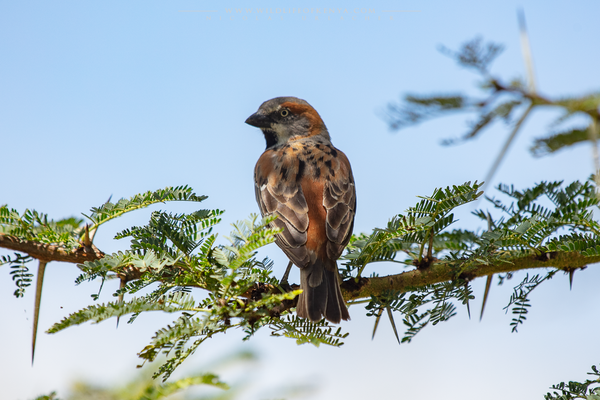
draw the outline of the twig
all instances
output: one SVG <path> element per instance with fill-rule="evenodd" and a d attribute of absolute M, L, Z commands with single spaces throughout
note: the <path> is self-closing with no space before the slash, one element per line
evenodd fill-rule
<path fill-rule="evenodd" d="M 487 175 L 485 181 L 484 186 L 482 190 L 490 183 L 492 178 L 497 170 L 508 149 L 512 143 L 514 139 L 522 124 L 532 110 L 534 106 L 532 102 L 524 112 L 516 123 L 511 133 L 497 157 L 495 161 Z"/>

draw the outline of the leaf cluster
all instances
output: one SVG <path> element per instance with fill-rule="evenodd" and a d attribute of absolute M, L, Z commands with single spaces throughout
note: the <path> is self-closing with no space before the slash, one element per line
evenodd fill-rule
<path fill-rule="evenodd" d="M 438 234 L 455 222 L 452 210 L 462 205 L 472 202 L 483 194 L 479 189 L 483 183 L 473 182 L 466 183 L 443 189 L 436 189 L 431 196 L 422 198 L 417 205 L 408 209 L 405 215 L 400 214 L 391 219 L 384 229 L 375 228 L 371 235 L 353 236 L 348 246 L 347 253 L 343 258 L 347 261 L 344 276 L 350 276 L 354 270 L 358 270 L 358 277 L 368 264 L 381 261 L 396 262 L 396 258 L 399 252 L 405 253 L 408 257 L 401 261 L 402 264 L 424 266 L 433 261 L 433 242 Z M 424 250 L 428 246 L 428 254 L 424 256 Z"/>
<path fill-rule="evenodd" d="M 379 321 L 385 309 L 395 335 L 399 343 L 410 343 L 415 336 L 429 324 L 434 325 L 447 320 L 456 315 L 456 306 L 452 300 L 456 299 L 466 306 L 473 297 L 470 286 L 464 282 L 447 281 L 442 283 L 423 286 L 408 292 L 387 291 L 380 296 L 372 296 L 370 301 L 366 307 L 368 316 L 375 317 L 373 336 L 375 335 Z M 402 338 L 400 339 L 393 314 L 394 312 L 401 313 L 402 322 L 406 330 Z"/>
<path fill-rule="evenodd" d="M 6 204 L 0 207 L 0 234 L 10 235 L 33 241 L 40 243 L 58 245 L 68 250 L 76 248 L 80 245 L 78 238 L 83 232 L 82 227 L 83 219 L 72 217 L 56 220 L 49 219 L 47 214 L 32 210 L 26 209 L 23 213 L 19 213 L 16 209 L 9 208 Z M 0 264 L 5 262 L 4 258 Z"/>
<path fill-rule="evenodd" d="M 121 287 L 114 292 L 115 301 L 92 305 L 67 316 L 50 328 L 49 333 L 55 333 L 72 326 L 126 316 L 132 324 L 141 313 L 156 311 L 177 314 L 173 322 L 158 330 L 138 355 L 145 363 L 163 355 L 167 358 L 154 375 L 165 379 L 202 344 L 215 335 L 234 329 L 245 331 L 247 341 L 261 328 L 269 326 L 272 335 L 295 339 L 298 344 L 341 346 L 347 334 L 323 321 L 315 324 L 292 315 L 299 290 L 294 287 L 282 287 L 272 273 L 272 260 L 255 258 L 258 249 L 273 242 L 280 231 L 271 224 L 275 216 L 260 220 L 255 214 L 247 220 L 235 223 L 226 243 L 220 243 L 213 229 L 220 221 L 222 211 L 201 209 L 190 213 L 152 212 L 148 224 L 124 229 L 114 238 L 131 240 L 128 249 L 78 264 L 82 272 L 75 282 L 100 280 L 100 290 L 91 296 L 96 300 L 106 279 L 121 279 Z M 555 254 L 566 253 L 595 258 L 600 252 L 599 227 L 591 211 L 599 205 L 592 180 L 582 183 L 543 182 L 523 191 L 503 185 L 498 186 L 501 198 L 487 198 L 496 217 L 486 210 L 473 211 L 487 226 L 486 230 L 451 229 L 457 208 L 473 202 L 482 196 L 482 183 L 475 182 L 435 189 L 430 196 L 421 197 L 415 206 L 393 217 L 385 228 L 375 228 L 371 234 L 353 235 L 344 256 L 343 276 L 360 287 L 366 266 L 378 263 L 400 266 L 399 277 L 406 267 L 430 276 L 433 280 L 416 281 L 399 289 L 389 289 L 347 297 L 366 304 L 367 315 L 375 317 L 374 334 L 385 311 L 399 343 L 409 343 L 427 326 L 434 326 L 455 316 L 459 305 L 469 307 L 469 302 L 474 298 L 470 284 L 481 266 L 508 266 L 524 260 L 548 260 L 546 266 L 550 267 Z M 200 202 L 204 197 L 195 195 L 188 186 L 141 194 L 125 200 L 95 208 L 90 218 L 94 230 L 102 223 L 125 213 L 159 201 L 187 199 L 193 202 Z M 556 273 L 555 269 L 544 275 L 527 276 L 515 289 L 506 309 L 513 312 L 513 332 L 525 321 L 531 292 Z M 18 253 L 14 256 L 3 256 L 2 262 L 11 263 L 19 297 L 32 278 L 25 264 L 32 258 Z M 405 333 L 399 334 L 394 318 L 395 314 L 399 316 Z M 16 222 L 5 223 L 2 228 L 8 231 Z M 203 289 L 199 300 L 195 292 Z"/>
<path fill-rule="evenodd" d="M 327 321 L 323 319 L 320 322 L 314 323 L 308 320 L 294 316 L 287 315 L 271 324 L 271 335 L 277 337 L 282 336 L 295 339 L 298 345 L 308 343 L 310 343 L 318 347 L 322 344 L 339 347 L 344 344 L 341 340 L 347 337 L 349 333 L 343 333 L 340 327 L 335 329 L 329 325 Z"/>
<path fill-rule="evenodd" d="M 185 185 L 184 186 L 170 187 L 138 194 L 128 199 L 123 198 L 114 203 L 109 200 L 101 206 L 92 208 L 89 215 L 84 214 L 92 223 L 90 230 L 95 230 L 101 225 L 126 213 L 147 207 L 154 204 L 175 201 L 198 202 L 205 200 L 208 196 L 197 196 L 189 186 Z"/>
<path fill-rule="evenodd" d="M 511 311 L 513 315 L 513 318 L 510 324 L 512 327 L 512 332 L 517 332 L 519 324 L 523 324 L 526 319 L 529 307 L 531 307 L 529 296 L 532 291 L 545 281 L 549 280 L 556 274 L 557 270 L 552 270 L 546 274 L 543 278 L 537 274 L 531 277 L 527 274 L 523 281 L 516 286 L 510 298 L 509 303 L 504 309 L 508 312 L 509 308 L 512 306 Z"/>
<path fill-rule="evenodd" d="M 593 400 L 600 400 L 600 372 L 596 365 L 592 365 L 591 369 L 592 371 L 587 374 L 597 378 L 592 380 L 589 379 L 583 382 L 568 381 L 568 383 L 562 382 L 552 386 L 553 391 L 552 393 L 548 392 L 544 397 L 545 400 L 572 400 L 576 399 Z"/>
<path fill-rule="evenodd" d="M 360 275 L 368 264 L 376 262 L 390 262 L 427 271 L 431 264 L 444 265 L 449 272 L 448 279 L 441 283 L 408 288 L 400 291 L 385 291 L 372 296 L 367 306 L 368 315 L 376 317 L 374 333 L 385 310 L 399 342 L 410 342 L 425 326 L 447 320 L 456 314 L 454 303 L 465 305 L 470 314 L 469 301 L 474 298 L 469 282 L 475 269 L 483 265 L 509 265 L 523 259 L 542 260 L 550 267 L 560 252 L 577 252 L 587 257 L 597 256 L 600 252 L 599 226 L 592 214 L 599 204 L 594 183 L 591 179 L 585 183 L 575 182 L 565 186 L 562 182 L 542 182 L 523 191 L 504 185 L 497 188 L 503 198 L 486 197 L 494 209 L 502 213 L 494 219 L 490 211 L 479 209 L 472 213 L 487 225 L 487 230 L 473 231 L 460 229 L 446 230 L 454 221 L 454 209 L 480 198 L 479 183 L 467 183 L 442 190 L 438 189 L 402 214 L 393 218 L 385 229 L 375 229 L 371 235 L 356 235 L 351 239 L 345 259 L 345 267 L 342 271 L 345 277 L 360 280 Z M 553 269 L 543 275 L 528 276 L 516 287 L 505 309 L 513 314 L 511 325 L 513 332 L 525 321 L 530 304 L 529 296 L 534 289 L 554 276 L 558 269 Z M 400 313 L 405 329 L 404 336 L 400 339 L 393 316 L 395 312 Z M 501 282 L 512 275 L 501 276 Z M 565 267 L 564 271 L 574 273 L 571 269 Z"/>
<path fill-rule="evenodd" d="M 132 241 L 128 250 L 106 255 L 103 258 L 78 265 L 83 272 L 77 279 L 77 283 L 97 279 L 104 280 L 117 277 L 125 283 L 114 295 L 118 297 L 128 294 L 135 296 L 125 301 L 119 300 L 99 305 L 93 305 L 72 314 L 50 328 L 47 333 L 55 333 L 72 326 L 90 321 L 97 323 L 113 317 L 130 316 L 130 324 L 141 312 L 158 311 L 181 314 L 175 321 L 155 333 L 150 342 L 138 355 L 145 361 L 153 361 L 163 353 L 168 359 L 155 374 L 167 379 L 175 369 L 205 341 L 217 334 L 233 328 L 243 329 L 249 338 L 261 327 L 271 325 L 279 335 L 294 337 L 307 343 L 339 346 L 341 333 L 327 333 L 328 325 L 324 322 L 320 328 L 304 328 L 292 320 L 281 326 L 280 314 L 286 315 L 288 309 L 280 306 L 286 302 L 293 302 L 300 290 L 285 291 L 271 274 L 272 263 L 269 259 L 259 260 L 254 256 L 259 248 L 273 242 L 279 230 L 270 226 L 274 216 L 261 221 L 255 214 L 248 220 L 236 223 L 227 245 L 217 243 L 217 236 L 211 229 L 220 222 L 221 210 L 199 210 L 191 213 L 174 214 L 161 211 L 153 212 L 147 225 L 127 228 L 116 235 L 115 239 L 128 238 Z M 131 201 L 120 201 L 114 206 L 106 204 L 95 209 L 90 219 L 97 225 L 120 214 L 161 199 L 187 199 L 200 202 L 205 197 L 196 195 L 186 189 L 185 196 L 165 193 L 155 197 L 151 192 L 133 197 Z M 205 289 L 208 294 L 199 302 L 192 297 L 191 288 Z M 145 295 L 138 296 L 138 292 L 157 283 L 157 288 Z M 96 300 L 99 293 L 92 295 Z"/>
<path fill-rule="evenodd" d="M 550 154 L 570 146 L 590 140 L 597 140 L 597 128 L 599 119 L 600 93 L 552 98 L 542 96 L 525 88 L 524 84 L 519 78 L 506 83 L 491 74 L 490 68 L 493 61 L 503 51 L 503 46 L 492 42 L 484 44 L 482 38 L 478 37 L 464 43 L 457 52 L 442 46 L 439 51 L 456 61 L 461 67 L 473 70 L 480 78 L 478 85 L 482 97 L 469 96 L 461 93 L 424 95 L 418 94 L 408 94 L 398 103 L 389 103 L 385 115 L 389 126 L 396 131 L 435 118 L 459 112 L 475 114 L 474 120 L 468 122 L 468 131 L 458 139 L 450 138 L 441 141 L 446 146 L 474 138 L 498 121 L 507 124 L 515 124 L 520 118 L 525 119 L 534 107 L 551 106 L 561 111 L 560 116 L 551 124 L 546 135 L 535 139 L 531 149 L 532 154 L 539 157 Z M 565 126 L 566 122 L 579 115 L 584 115 L 590 121 L 585 125 Z M 519 118 L 514 117 L 520 114 Z"/>
<path fill-rule="evenodd" d="M 163 399 L 180 392 L 184 391 L 190 387 L 201 385 L 206 385 L 221 389 L 229 389 L 228 385 L 220 380 L 217 375 L 210 373 L 204 373 L 182 378 L 171 382 L 158 384 L 151 379 L 138 379 L 127 384 L 126 386 L 120 387 L 101 388 L 85 383 L 76 383 L 71 394 L 64 400 L 100 398 L 108 400 L 114 399 L 115 400 L 127 399 L 132 400 L 156 400 Z M 57 396 L 56 392 L 51 392 L 50 394 L 37 397 L 35 400 L 60 400 Z"/>

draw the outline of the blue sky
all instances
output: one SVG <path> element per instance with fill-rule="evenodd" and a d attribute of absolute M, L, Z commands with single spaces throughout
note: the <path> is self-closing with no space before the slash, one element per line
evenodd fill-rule
<path fill-rule="evenodd" d="M 390 131 L 381 115 L 387 104 L 405 93 L 473 93 L 478 78 L 435 50 L 441 44 L 453 48 L 478 35 L 507 46 L 491 71 L 507 80 L 524 76 L 516 16 L 519 6 L 525 11 L 540 92 L 552 96 L 586 93 L 599 90 L 597 39 L 600 2 L 501 1 L 309 2 L 295 7 L 348 9 L 349 13 L 317 14 L 262 14 L 256 19 L 256 8 L 294 8 L 282 2 L 245 0 L 231 3 L 190 0 L 53 0 L 0 3 L 0 138 L 3 166 L 0 201 L 18 209 L 33 208 L 60 219 L 89 209 L 106 201 L 172 185 L 188 184 L 209 198 L 203 206 L 227 210 L 218 231 L 228 235 L 230 223 L 257 212 L 252 181 L 253 166 L 265 147 L 261 133 L 243 122 L 263 101 L 288 94 L 308 100 L 319 112 L 329 128 L 334 145 L 348 154 L 356 179 L 358 203 L 355 232 L 369 232 L 438 187 L 484 178 L 508 131 L 505 126 L 496 126 L 471 143 L 449 148 L 438 145 L 441 139 L 460 136 L 466 129 L 462 115 L 434 121 L 395 133 Z M 567 277 L 560 275 L 532 295 L 534 307 L 519 334 L 510 334 L 510 316 L 503 312 L 511 287 L 493 287 L 483 322 L 467 318 L 465 309 L 449 322 L 425 330 L 411 344 L 398 346 L 386 321 L 382 322 L 375 340 L 371 341 L 372 322 L 358 306 L 351 308 L 352 321 L 341 325 L 351 334 L 341 349 L 296 346 L 292 340 L 271 339 L 265 331 L 247 343 L 241 343 L 241 335 L 229 334 L 202 348 L 184 365 L 181 374 L 202 370 L 210 360 L 240 349 L 251 349 L 262 356 L 252 369 L 254 382 L 244 398 L 274 398 L 287 386 L 311 384 L 315 389 L 310 398 L 430 398 L 469 399 L 540 398 L 551 384 L 570 379 L 584 379 L 590 365 L 599 361 L 595 345 L 600 325 L 592 316 L 600 299 L 597 289 L 600 272 L 590 268 L 575 275 L 574 291 L 569 292 Z M 62 394 L 76 377 L 102 383 L 119 382 L 135 374 L 136 356 L 157 329 L 175 318 L 154 313 L 115 330 L 113 322 L 76 327 L 52 336 L 41 333 L 60 318 L 89 304 L 98 284 L 72 285 L 78 271 L 74 265 L 51 263 L 46 271 L 36 362 L 32 368 L 29 362 L 34 290 L 23 299 L 15 300 L 7 266 L 0 270 L 2 360 L 3 399 L 29 399 L 56 389 Z M 491 185 L 503 182 L 522 188 L 542 180 L 584 180 L 592 172 L 591 149 L 584 144 L 543 159 L 533 159 L 527 149 L 534 138 L 544 135 L 555 112 L 544 109 L 526 123 Z M 107 253 L 126 248 L 127 242 L 111 240 L 116 231 L 148 220 L 150 209 L 117 220 L 98 233 L 96 244 Z M 288 262 L 274 244 L 260 251 L 274 259 L 278 276 Z M 457 226 L 477 227 L 466 207 Z M 194 205 L 172 204 L 158 208 L 191 211 Z M 227 13 L 227 8 L 253 9 L 253 13 Z M 481 296 L 484 282 L 474 282 L 475 294 Z M 379 274 L 399 272 L 388 266 L 380 266 Z M 359 11 L 374 8 L 367 21 Z M 111 300 L 109 286 L 100 301 Z"/>

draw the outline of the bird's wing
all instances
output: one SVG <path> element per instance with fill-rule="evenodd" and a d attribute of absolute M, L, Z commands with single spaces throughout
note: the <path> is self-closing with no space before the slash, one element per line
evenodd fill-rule
<path fill-rule="evenodd" d="M 340 256 L 348 243 L 352 234 L 355 214 L 356 210 L 356 194 L 354 180 L 349 162 L 347 158 L 339 149 L 335 158 L 336 162 L 331 163 L 330 172 L 329 170 L 330 179 L 325 182 L 323 196 L 323 205 L 327 211 L 326 216 L 326 232 L 328 240 L 327 245 L 327 254 L 330 259 L 337 260 Z"/>
<path fill-rule="evenodd" d="M 348 159 L 342 152 L 336 149 L 324 151 L 313 149 L 314 160 L 321 159 L 320 163 L 313 164 L 296 157 L 279 157 L 275 151 L 266 151 L 258 160 L 255 171 L 255 188 L 257 201 L 264 216 L 276 214 L 278 218 L 272 224 L 276 227 L 285 229 L 277 238 L 277 243 L 293 262 L 300 268 L 307 266 L 316 257 L 333 260 L 338 259 L 351 237 L 356 207 L 356 199 L 354 181 Z"/>
<path fill-rule="evenodd" d="M 277 237 L 276 241 L 293 263 L 302 268 L 309 264 L 310 258 L 309 252 L 306 246 L 309 221 L 309 209 L 301 186 L 296 179 L 288 179 L 296 176 L 293 164 L 275 165 L 272 151 L 266 151 L 258 161 L 255 170 L 255 190 L 256 198 L 263 216 L 277 215 L 277 219 L 272 222 L 272 226 L 285 229 Z"/>

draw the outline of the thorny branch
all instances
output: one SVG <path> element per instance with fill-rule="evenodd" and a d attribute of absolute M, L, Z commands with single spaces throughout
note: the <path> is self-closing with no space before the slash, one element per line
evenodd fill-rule
<path fill-rule="evenodd" d="M 347 301 L 379 295 L 390 290 L 404 292 L 415 288 L 447 281 L 460 279 L 468 281 L 493 274 L 540 268 L 554 268 L 568 271 L 585 268 L 589 264 L 600 262 L 600 256 L 585 256 L 576 251 L 548 253 L 543 257 L 533 255 L 504 259 L 494 263 L 483 264 L 475 262 L 465 269 L 458 273 L 456 267 L 443 260 L 433 260 L 429 267 L 411 270 L 392 275 L 380 277 L 361 278 L 357 283 L 353 278 L 342 283 L 342 294 Z M 72 263 L 79 263 L 103 258 L 105 254 L 94 246 L 83 246 L 70 252 L 59 246 L 43 244 L 21 239 L 8 235 L 0 234 L 0 247 L 26 253 L 35 258 L 46 262 L 57 261 Z M 142 275 L 135 267 L 129 266 L 121 274 L 128 280 L 138 279 Z M 294 307 L 291 303 L 279 312 Z M 272 289 L 267 286 L 262 290 L 266 291 Z"/>
<path fill-rule="evenodd" d="M 68 252 L 64 247 L 54 244 L 47 244 L 26 240 L 13 236 L 0 233 L 0 247 L 29 254 L 32 257 L 46 262 L 55 261 L 74 263 L 82 263 L 86 261 L 91 261 L 103 258 L 105 254 L 92 244 L 88 245 L 82 245 L 78 248 Z"/>

